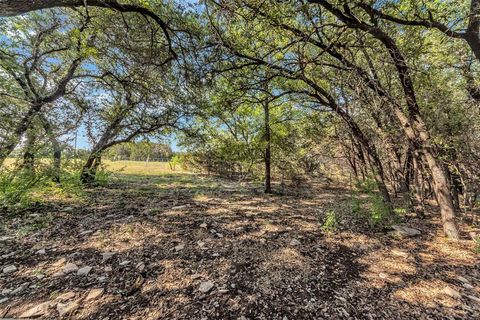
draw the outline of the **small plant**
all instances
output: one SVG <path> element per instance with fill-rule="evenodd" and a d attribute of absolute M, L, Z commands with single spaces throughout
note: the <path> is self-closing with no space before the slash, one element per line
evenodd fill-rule
<path fill-rule="evenodd" d="M 326 214 L 326 217 L 324 222 L 321 228 L 324 232 L 329 233 L 333 232 L 337 230 L 338 222 L 338 218 L 336 212 L 332 210 L 328 210 Z"/>
<path fill-rule="evenodd" d="M 480 236 L 479 236 L 475 238 L 474 241 L 476 245 L 474 251 L 475 249 L 475 252 L 480 254 Z"/>

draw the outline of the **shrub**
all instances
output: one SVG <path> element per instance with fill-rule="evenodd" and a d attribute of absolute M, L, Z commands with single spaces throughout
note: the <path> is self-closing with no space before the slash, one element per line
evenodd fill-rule
<path fill-rule="evenodd" d="M 324 222 L 321 228 L 324 232 L 329 233 L 336 231 L 338 226 L 338 218 L 336 212 L 332 210 L 328 210 L 326 214 L 326 217 Z"/>

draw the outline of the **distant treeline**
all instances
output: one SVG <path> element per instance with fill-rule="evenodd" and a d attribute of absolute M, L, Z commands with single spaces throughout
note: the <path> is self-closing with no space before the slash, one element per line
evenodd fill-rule
<path fill-rule="evenodd" d="M 151 141 L 144 141 L 140 142 L 131 142 L 119 144 L 112 147 L 105 153 L 104 158 L 116 161 L 121 160 L 142 161 L 146 161 L 148 160 L 153 161 L 158 160 L 162 160 L 166 161 L 171 159 L 174 153 L 173 153 L 171 148 L 168 144 L 149 142 Z"/>

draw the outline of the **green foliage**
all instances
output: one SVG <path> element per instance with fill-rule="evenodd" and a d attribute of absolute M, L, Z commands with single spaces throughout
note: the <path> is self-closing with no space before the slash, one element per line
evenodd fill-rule
<path fill-rule="evenodd" d="M 480 236 L 478 236 L 478 237 L 474 239 L 475 245 L 476 245 L 475 248 L 475 252 L 480 254 Z"/>
<path fill-rule="evenodd" d="M 368 222 L 371 228 L 383 228 L 393 223 L 396 218 L 391 216 L 388 205 L 384 203 L 382 196 L 377 192 L 377 184 L 374 179 L 368 178 L 363 181 L 356 181 L 356 191 L 352 192 L 351 203 L 351 208 L 352 212 L 357 218 L 366 219 Z"/>
<path fill-rule="evenodd" d="M 329 233 L 336 231 L 338 226 L 338 217 L 337 213 L 333 210 L 328 210 L 326 214 L 325 220 L 321 228 L 324 232 Z"/>

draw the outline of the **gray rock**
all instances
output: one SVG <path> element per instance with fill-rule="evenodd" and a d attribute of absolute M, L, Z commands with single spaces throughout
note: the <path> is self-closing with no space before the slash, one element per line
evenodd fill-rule
<path fill-rule="evenodd" d="M 206 281 L 201 283 L 198 290 L 203 293 L 207 293 L 214 287 L 214 283 L 211 281 Z"/>
<path fill-rule="evenodd" d="M 465 283 L 470 283 L 470 281 L 466 279 L 466 278 L 462 276 L 458 276 L 457 279 L 462 282 Z"/>
<path fill-rule="evenodd" d="M 121 266 L 125 266 L 129 264 L 130 264 L 130 262 L 132 261 L 126 260 L 123 261 L 118 264 Z"/>
<path fill-rule="evenodd" d="M 200 224 L 201 229 L 202 228 L 206 228 L 205 229 L 208 227 L 207 223 L 204 223 Z"/>
<path fill-rule="evenodd" d="M 86 267 L 83 267 L 79 269 L 78 268 L 77 275 L 81 276 L 85 276 L 89 274 L 92 269 L 92 267 L 88 266 L 84 266 Z"/>
<path fill-rule="evenodd" d="M 1 304 L 8 301 L 10 299 L 7 297 L 0 299 L 0 304 Z"/>
<path fill-rule="evenodd" d="M 292 239 L 290 242 L 290 245 L 293 246 L 297 246 L 301 245 L 301 242 L 300 241 L 296 239 Z"/>
<path fill-rule="evenodd" d="M 66 274 L 70 273 L 75 272 L 79 269 L 77 265 L 73 263 L 67 263 L 63 268 L 63 272 Z"/>
<path fill-rule="evenodd" d="M 37 255 L 45 255 L 46 253 L 46 249 L 43 248 L 37 251 L 36 252 Z"/>
<path fill-rule="evenodd" d="M 175 251 L 177 252 L 183 250 L 185 248 L 185 244 L 181 243 L 183 244 L 180 244 L 174 247 Z"/>
<path fill-rule="evenodd" d="M 12 291 L 13 290 L 9 289 L 6 288 L 2 290 L 0 294 L 3 296 L 10 294 Z"/>
<path fill-rule="evenodd" d="M 468 295 L 466 296 L 475 302 L 479 304 L 480 304 L 480 298 L 470 295 Z"/>
<path fill-rule="evenodd" d="M 17 271 L 17 267 L 14 265 L 9 265 L 3 268 L 3 273 L 7 274 L 12 273 L 16 271 Z"/>
<path fill-rule="evenodd" d="M 395 231 L 394 230 L 393 235 L 400 238 L 413 237 L 420 235 L 421 235 L 421 231 L 417 229 L 404 226 L 400 225 L 393 225 L 392 227 Z"/>

